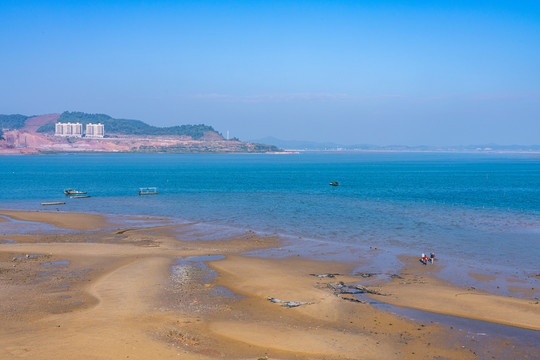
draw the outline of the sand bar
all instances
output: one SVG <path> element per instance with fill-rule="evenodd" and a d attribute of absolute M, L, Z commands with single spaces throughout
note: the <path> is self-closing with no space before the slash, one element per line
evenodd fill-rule
<path fill-rule="evenodd" d="M 63 229 L 86 230 L 91 230 L 103 228 L 112 225 L 106 217 L 94 214 L 74 213 L 53 212 L 37 211 L 12 211 L 0 210 L 0 215 L 8 216 L 13 219 L 25 221 L 47 223 Z"/>
<path fill-rule="evenodd" d="M 464 288 L 449 284 L 427 273 L 432 265 L 425 266 L 419 263 L 416 258 L 408 258 L 405 266 L 400 273 L 401 278 L 395 278 L 388 282 L 379 282 L 375 284 L 382 292 L 391 294 L 391 296 L 377 299 L 390 304 L 438 313 L 474 319 L 540 331 L 540 302 L 536 300 L 490 294 L 473 288 Z"/>

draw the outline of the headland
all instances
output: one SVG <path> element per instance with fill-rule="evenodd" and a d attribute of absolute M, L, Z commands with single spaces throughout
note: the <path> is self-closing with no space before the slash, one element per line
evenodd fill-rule
<path fill-rule="evenodd" d="M 0 155 L 103 152 L 120 153 L 287 153 L 275 146 L 241 141 L 236 138 L 226 138 L 216 131 L 213 127 L 201 124 L 197 125 L 183 125 L 167 127 L 155 127 L 138 120 L 116 119 L 104 114 L 89 114 L 78 112 L 65 112 L 61 114 L 49 114 L 36 116 L 14 115 L 0 115 Z M 83 133 L 82 129 L 89 126 L 99 124 L 105 131 L 98 136 Z M 75 130 L 70 128 L 68 133 L 57 133 L 54 127 L 59 124 L 77 125 Z"/>

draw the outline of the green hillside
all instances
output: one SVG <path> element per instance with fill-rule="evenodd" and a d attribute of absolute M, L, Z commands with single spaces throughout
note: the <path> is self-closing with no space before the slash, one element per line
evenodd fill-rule
<path fill-rule="evenodd" d="M 15 130 L 24 127 L 26 119 L 30 118 L 24 115 L 16 114 L 8 115 L 4 115 L 0 114 L 0 140 L 4 140 L 4 134 L 3 130 Z"/>
<path fill-rule="evenodd" d="M 179 135 L 189 136 L 196 140 L 204 136 L 204 132 L 216 132 L 213 127 L 201 124 L 199 125 L 184 125 L 168 127 L 155 127 L 138 120 L 116 119 L 104 114 L 89 114 L 81 112 L 63 112 L 57 121 L 60 122 L 78 122 L 82 124 L 95 123 L 103 123 L 107 134 L 136 135 Z M 37 132 L 54 132 L 55 123 L 49 123 L 39 128 Z"/>
<path fill-rule="evenodd" d="M 9 115 L 1 115 L 0 113 L 0 130 L 4 129 L 9 130 L 15 130 L 24 127 L 26 119 L 30 118 L 29 117 L 24 115 L 17 114 Z"/>

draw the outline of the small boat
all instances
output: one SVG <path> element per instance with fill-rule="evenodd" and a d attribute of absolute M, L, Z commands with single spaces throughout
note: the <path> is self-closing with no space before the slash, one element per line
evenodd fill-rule
<path fill-rule="evenodd" d="M 140 188 L 139 191 L 139 195 L 151 195 L 158 194 L 157 189 L 156 187 L 149 187 L 145 188 Z"/>
<path fill-rule="evenodd" d="M 86 194 L 86 192 L 74 190 L 75 189 L 64 189 L 64 194 L 67 195 L 79 195 Z"/>
<path fill-rule="evenodd" d="M 70 198 L 89 198 L 92 196 L 88 195 L 77 195 L 73 196 L 70 196 Z"/>
<path fill-rule="evenodd" d="M 329 183 L 329 185 L 334 186 L 339 186 L 340 185 L 337 181 L 333 181 Z"/>
<path fill-rule="evenodd" d="M 63 205 L 66 203 L 64 202 L 52 202 L 48 203 L 42 203 L 40 204 L 44 206 L 51 205 Z"/>

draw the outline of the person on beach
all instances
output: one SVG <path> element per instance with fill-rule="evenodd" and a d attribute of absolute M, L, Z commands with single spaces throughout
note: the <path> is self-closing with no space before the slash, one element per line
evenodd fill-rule
<path fill-rule="evenodd" d="M 426 252 L 422 252 L 422 253 L 421 257 L 419 261 L 425 265 L 429 262 L 432 264 L 433 264 L 435 259 L 435 255 L 433 252 L 431 253 L 429 259 L 428 256 L 424 253 Z"/>

